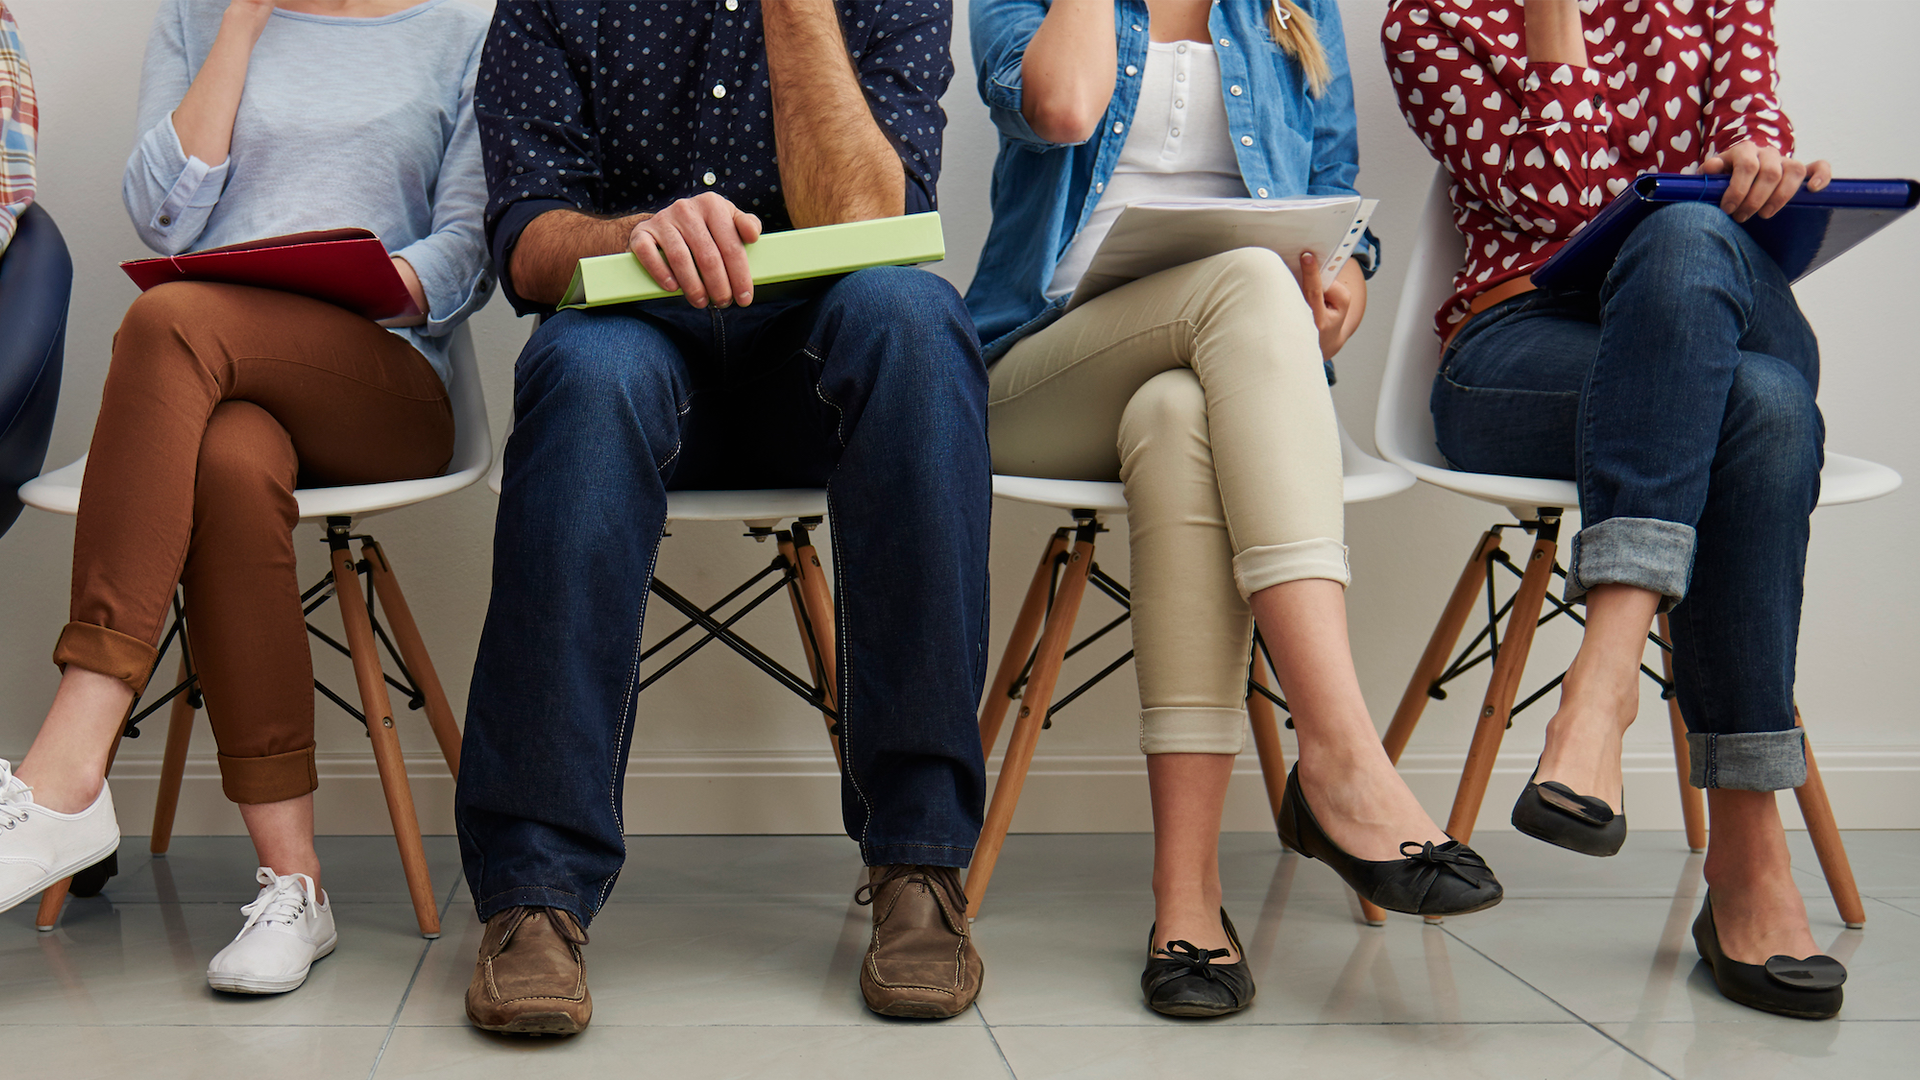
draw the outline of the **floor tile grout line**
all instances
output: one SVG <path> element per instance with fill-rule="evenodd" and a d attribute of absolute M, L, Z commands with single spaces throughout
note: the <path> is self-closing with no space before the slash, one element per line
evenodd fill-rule
<path fill-rule="evenodd" d="M 1017 1074 L 999 1043 L 992 1024 L 988 1022 L 976 999 L 971 1007 L 978 1018 L 1007 1074 L 1013 1080 L 1017 1080 Z"/>
<path fill-rule="evenodd" d="M 1641 1062 L 1660 1076 L 1674 1080 L 1671 1074 L 1643 1055 L 1561 1002 L 1460 936 L 1450 927 L 1443 925 L 1439 928 L 1451 938 L 1555 1005 L 1579 1023 Z"/>
<path fill-rule="evenodd" d="M 413 988 L 433 947 L 439 941 L 437 937 L 426 941 L 415 967 L 397 1005 L 368 1074 L 368 1080 L 374 1080 L 409 1000 Z M 456 875 L 439 912 L 444 934 L 444 923 L 454 903 L 463 875 Z"/>

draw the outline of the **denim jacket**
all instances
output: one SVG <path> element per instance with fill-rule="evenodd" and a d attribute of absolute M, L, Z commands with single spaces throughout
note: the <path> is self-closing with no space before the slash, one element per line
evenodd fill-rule
<path fill-rule="evenodd" d="M 991 362 L 1025 336 L 1061 315 L 1067 298 L 1049 302 L 1044 294 L 1058 261 L 1091 216 L 1118 161 L 1136 108 L 1148 50 L 1148 12 L 1145 0 L 1116 0 L 1117 52 L 1116 90 L 1095 135 L 1081 144 L 1053 144 L 1038 137 L 1021 113 L 1024 50 L 1047 14 L 1049 0 L 974 0 L 971 9 L 971 42 L 979 91 L 999 132 L 1000 147 L 992 182 L 992 225 L 966 298 Z M 1267 0 L 1215 0 L 1208 20 L 1222 76 L 1221 90 L 1240 168 L 1251 197 L 1357 194 L 1358 146 L 1353 94 L 1340 15 L 1335 0 L 1300 0 L 1315 21 L 1334 77 L 1321 97 L 1310 96 L 1301 66 L 1272 41 L 1265 23 Z M 1378 246 L 1370 231 L 1355 252 L 1369 278 L 1377 267 Z"/>

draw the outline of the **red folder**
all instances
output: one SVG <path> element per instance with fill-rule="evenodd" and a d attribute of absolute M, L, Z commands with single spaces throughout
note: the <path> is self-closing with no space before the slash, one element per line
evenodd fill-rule
<path fill-rule="evenodd" d="M 143 291 L 167 282 L 198 281 L 248 285 L 296 293 L 337 305 L 374 320 L 410 317 L 421 314 L 379 238 L 365 229 L 345 228 L 276 236 L 182 255 L 122 262 L 121 267 Z"/>

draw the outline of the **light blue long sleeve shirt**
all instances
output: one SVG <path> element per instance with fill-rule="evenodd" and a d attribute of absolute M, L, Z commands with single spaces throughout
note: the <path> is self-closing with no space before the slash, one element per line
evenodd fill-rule
<path fill-rule="evenodd" d="M 487 28 L 487 17 L 465 4 L 433 0 L 382 18 L 347 18 L 275 10 L 254 49 L 226 160 L 213 165 L 185 154 L 171 119 L 217 36 L 226 0 L 172 0 L 156 16 L 145 59 L 138 113 L 139 138 L 124 172 L 123 197 L 137 232 L 148 248 L 170 255 L 299 231 L 344 227 L 367 228 L 414 268 L 429 303 L 427 324 L 397 330 L 447 379 L 446 336 L 489 298 L 492 286 L 482 222 L 486 191 L 473 107 L 475 76 Z"/>

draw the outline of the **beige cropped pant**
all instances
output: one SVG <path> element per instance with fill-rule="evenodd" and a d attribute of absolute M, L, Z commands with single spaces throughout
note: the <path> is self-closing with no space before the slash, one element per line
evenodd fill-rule
<path fill-rule="evenodd" d="M 1134 638 L 1144 753 L 1236 754 L 1244 747 L 1246 681 L 1253 626 L 1247 598 L 1276 584 L 1315 577 L 1348 583 L 1340 441 L 1312 316 L 1292 274 L 1279 257 L 1263 249 L 1239 249 L 1168 270 L 1106 293 L 1017 344 L 990 372 L 989 423 L 994 469 L 1005 474 L 1123 482 L 1128 505 Z"/>

